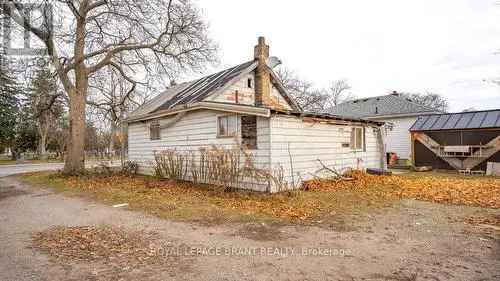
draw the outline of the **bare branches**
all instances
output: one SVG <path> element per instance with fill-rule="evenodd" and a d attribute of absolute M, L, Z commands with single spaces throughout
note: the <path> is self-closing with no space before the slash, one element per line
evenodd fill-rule
<path fill-rule="evenodd" d="M 409 99 L 409 100 L 414 102 L 440 111 L 445 112 L 448 110 L 449 106 L 448 102 L 442 95 L 435 93 L 429 92 L 425 92 L 427 93 L 400 93 L 401 96 Z"/>
<path fill-rule="evenodd" d="M 340 103 L 354 98 L 354 96 L 351 92 L 347 92 L 351 89 L 346 80 L 337 80 L 331 83 L 331 86 L 327 89 L 318 89 L 314 88 L 312 83 L 300 78 L 291 71 L 285 68 L 280 68 L 276 73 L 289 93 L 293 96 L 297 103 L 306 111 L 323 112 L 327 112 L 336 105 Z"/>

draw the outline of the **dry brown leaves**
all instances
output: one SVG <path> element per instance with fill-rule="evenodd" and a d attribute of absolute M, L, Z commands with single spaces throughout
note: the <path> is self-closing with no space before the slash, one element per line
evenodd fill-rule
<path fill-rule="evenodd" d="M 179 182 L 168 180 L 161 180 L 145 177 L 134 177 L 110 176 L 108 177 L 61 177 L 64 181 L 66 186 L 73 187 L 77 187 L 95 193 L 111 193 L 116 190 L 132 192 L 130 200 L 157 200 L 169 204 L 190 204 L 195 205 L 207 204 L 233 212 L 237 211 L 243 214 L 258 214 L 283 219 L 298 219 L 303 220 L 309 218 L 313 212 L 315 212 L 319 205 L 317 202 L 304 202 L 295 198 L 280 194 L 271 195 L 240 191 L 234 192 L 226 192 L 221 188 L 202 187 L 188 182 Z"/>
<path fill-rule="evenodd" d="M 472 216 L 465 219 L 465 221 L 467 224 L 474 225 L 486 225 L 495 226 L 500 228 L 500 216 L 498 215 L 496 216 L 485 217 L 481 216 L 482 217 L 476 216 Z"/>
<path fill-rule="evenodd" d="M 124 266 L 147 264 L 163 264 L 167 262 L 167 257 L 157 256 L 150 250 L 152 246 L 151 241 L 155 240 L 156 234 L 149 232 L 127 232 L 121 229 L 108 226 L 85 226 L 67 227 L 57 226 L 44 231 L 33 234 L 33 247 L 47 254 L 56 261 L 65 262 L 73 261 L 76 262 L 101 262 L 115 264 L 119 267 Z"/>
<path fill-rule="evenodd" d="M 358 171 L 352 171 L 352 181 L 337 181 L 313 180 L 305 183 L 305 188 L 313 191 L 300 193 L 296 196 L 288 196 L 284 194 L 263 194 L 247 192 L 225 192 L 221 189 L 196 185 L 186 182 L 178 182 L 147 177 L 126 177 L 115 175 L 107 177 L 57 177 L 67 187 L 76 187 L 95 194 L 105 199 L 116 200 L 118 194 L 121 201 L 116 203 L 128 203 L 133 208 L 142 210 L 167 218 L 191 218 L 207 220 L 214 217 L 213 221 L 224 220 L 231 216 L 238 220 L 238 216 L 269 217 L 288 220 L 307 220 L 319 215 L 335 213 L 340 208 L 361 203 L 374 206 L 394 199 L 409 198 L 440 203 L 446 203 L 496 208 L 500 208 L 500 179 L 490 178 L 466 178 L 443 176 L 443 175 L 411 177 L 403 176 L 381 176 L 371 175 Z M 347 190 L 351 197 L 341 197 L 341 202 L 336 201 L 337 191 Z"/>
<path fill-rule="evenodd" d="M 374 192 L 381 193 L 381 190 L 373 187 L 383 187 L 383 193 L 378 195 L 395 196 L 402 198 L 411 198 L 426 201 L 463 205 L 477 206 L 491 208 L 500 208 L 500 179 L 487 177 L 481 178 L 477 177 L 469 178 L 438 176 L 422 176 L 416 177 L 394 176 L 381 176 L 371 175 L 358 171 L 353 171 L 351 176 L 355 180 L 349 181 L 332 181 L 314 180 L 306 183 L 306 187 L 313 190 L 324 191 L 335 191 L 348 189 L 369 193 Z"/>

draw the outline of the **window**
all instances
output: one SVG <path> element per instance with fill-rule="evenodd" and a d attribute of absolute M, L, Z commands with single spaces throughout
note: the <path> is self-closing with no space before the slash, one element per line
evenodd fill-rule
<path fill-rule="evenodd" d="M 257 117 L 255 116 L 241 116 L 241 128 L 242 142 L 242 146 L 249 149 L 256 149 L 257 147 Z"/>
<path fill-rule="evenodd" d="M 160 132 L 161 130 L 160 125 L 158 121 L 153 121 L 150 125 L 150 140 L 157 140 L 161 139 Z"/>
<path fill-rule="evenodd" d="M 364 144 L 365 142 L 365 135 L 364 133 L 365 131 L 363 127 L 354 127 L 353 129 L 352 127 L 351 134 L 350 145 L 351 149 L 356 150 L 363 150 L 364 152 L 365 148 Z"/>
<path fill-rule="evenodd" d="M 217 137 L 233 137 L 236 135 L 237 121 L 236 115 L 227 115 L 225 116 L 219 116 L 217 120 L 217 128 L 218 126 L 217 133 Z"/>
<path fill-rule="evenodd" d="M 247 80 L 247 86 L 248 88 L 252 88 L 252 80 L 253 79 L 249 78 Z"/>

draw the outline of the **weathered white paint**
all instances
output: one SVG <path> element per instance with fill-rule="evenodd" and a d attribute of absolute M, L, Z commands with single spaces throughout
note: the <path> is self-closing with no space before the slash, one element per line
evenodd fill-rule
<path fill-rule="evenodd" d="M 317 123 L 303 122 L 300 118 L 296 117 L 281 115 L 272 115 L 270 122 L 271 150 L 270 154 L 271 160 L 271 167 L 275 170 L 281 166 L 287 181 L 291 182 L 293 178 L 297 182 L 313 178 L 313 174 L 322 167 L 318 159 L 323 163 L 329 167 L 333 167 L 339 171 L 349 168 L 363 169 L 366 168 L 380 168 L 382 152 L 379 149 L 377 137 L 377 133 L 378 128 L 372 127 L 365 127 L 365 131 L 366 151 L 360 150 L 353 150 L 349 147 L 343 147 L 343 143 L 348 144 L 350 141 L 350 133 L 352 126 L 362 126 L 361 124 L 354 124 L 350 126 L 329 124 L 325 123 Z M 272 188 L 277 189 L 274 185 Z"/>
<path fill-rule="evenodd" d="M 241 137 L 240 125 L 238 126 L 237 137 L 233 138 L 217 138 L 217 117 L 229 114 L 224 112 L 209 110 L 199 110 L 188 113 L 180 120 L 168 128 L 162 129 L 160 133 L 161 137 L 160 140 L 150 140 L 148 123 L 138 122 L 129 124 L 128 132 L 129 136 L 128 153 L 130 161 L 137 161 L 140 166 L 140 173 L 152 174 L 154 165 L 154 156 L 155 152 L 160 152 L 164 150 L 175 149 L 179 151 L 192 151 L 197 152 L 202 148 L 207 148 L 214 146 L 225 148 L 233 148 L 238 146 L 238 141 Z M 266 169 L 269 167 L 269 118 L 257 117 L 257 149 L 250 150 L 256 167 Z M 250 182 L 249 188 L 265 191 L 267 186 Z M 159 119 L 160 125 L 167 124 L 175 116 Z M 256 185 L 251 187 L 250 184 Z"/>
<path fill-rule="evenodd" d="M 209 96 L 204 100 L 211 101 L 229 103 L 236 103 L 236 91 L 238 94 L 238 104 L 253 105 L 255 104 L 255 92 L 254 88 L 255 84 L 255 72 L 253 71 L 248 74 L 243 76 L 237 81 L 228 87 L 220 93 Z M 271 83 L 270 88 L 270 92 L 272 97 L 285 109 L 291 110 L 291 106 L 285 99 L 275 85 Z M 251 81 L 251 87 L 248 87 L 248 82 L 249 78 Z"/>
<path fill-rule="evenodd" d="M 409 129 L 413 125 L 417 118 L 416 116 L 412 117 L 391 118 L 383 119 L 377 119 L 377 121 L 381 121 L 394 124 L 391 131 L 387 131 L 386 144 L 387 144 L 386 151 L 396 153 L 400 158 L 405 159 L 409 159 L 411 154 L 411 142 Z"/>
<path fill-rule="evenodd" d="M 284 178 L 289 183 L 292 179 L 292 172 L 295 181 L 310 179 L 321 166 L 316 159 L 320 159 L 323 163 L 340 171 L 346 168 L 354 168 L 361 169 L 371 167 L 380 167 L 381 152 L 378 150 L 376 128 L 372 127 L 365 127 L 366 151 L 360 150 L 356 151 L 342 145 L 350 143 L 350 136 L 351 126 L 303 122 L 301 118 L 282 115 L 274 115 L 270 118 L 257 117 L 257 149 L 250 151 L 256 168 L 270 172 L 282 167 Z M 129 160 L 140 162 L 141 172 L 151 174 L 154 166 L 154 154 L 163 150 L 174 149 L 181 151 L 194 151 L 214 145 L 219 147 L 230 148 L 237 147 L 241 134 L 239 125 L 236 138 L 217 138 L 217 117 L 228 113 L 211 110 L 199 110 L 188 113 L 176 123 L 168 128 L 160 130 L 161 140 L 150 140 L 149 135 L 148 123 L 138 122 L 129 124 Z M 276 192 L 278 186 L 249 181 L 241 187 L 262 191 L 270 190 Z M 168 123 L 176 116 L 159 119 L 160 125 Z M 293 164 L 290 166 L 290 154 Z M 352 126 L 362 126 L 360 123 Z"/>
<path fill-rule="evenodd" d="M 254 75 L 253 72 L 250 73 L 245 75 L 240 79 L 236 82 L 220 93 L 215 95 L 210 96 L 205 100 L 212 101 L 230 103 L 236 103 L 236 92 L 238 92 L 238 104 L 255 105 Z M 251 87 L 248 87 L 248 79 L 251 79 Z"/>
<path fill-rule="evenodd" d="M 284 109 L 291 110 L 292 108 L 289 103 L 288 103 L 280 92 L 276 87 L 275 85 L 271 83 L 271 91 L 270 89 L 271 97 L 272 97 L 282 106 L 283 106 Z"/>

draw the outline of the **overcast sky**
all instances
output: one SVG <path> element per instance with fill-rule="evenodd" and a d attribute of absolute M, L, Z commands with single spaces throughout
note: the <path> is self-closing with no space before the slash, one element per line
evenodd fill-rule
<path fill-rule="evenodd" d="M 484 80 L 500 77 L 500 54 L 495 54 L 500 48 L 500 1 L 488 0 L 337 0 L 280 1 L 260 0 L 245 1 L 225 0 L 195 0 L 210 25 L 211 36 L 220 45 L 220 69 L 252 59 L 254 46 L 259 35 L 265 36 L 271 49 L 271 54 L 280 58 L 284 64 L 302 77 L 315 83 L 317 87 L 326 87 L 334 79 L 347 78 L 352 88 L 352 92 L 360 97 L 382 95 L 391 90 L 420 92 L 431 91 L 442 94 L 449 100 L 452 112 L 471 107 L 478 109 L 500 108 L 500 87 Z"/>

